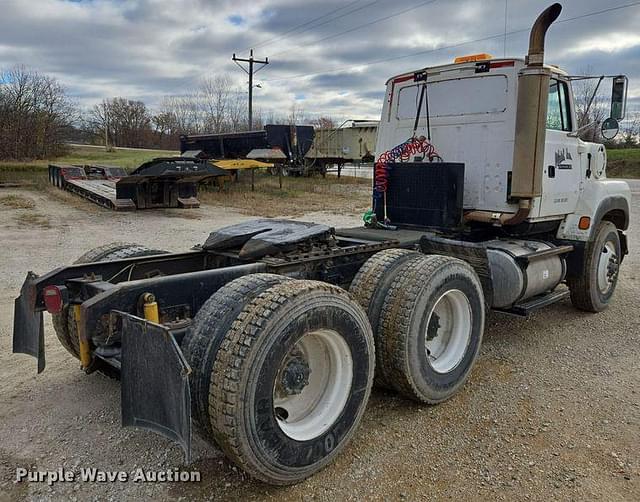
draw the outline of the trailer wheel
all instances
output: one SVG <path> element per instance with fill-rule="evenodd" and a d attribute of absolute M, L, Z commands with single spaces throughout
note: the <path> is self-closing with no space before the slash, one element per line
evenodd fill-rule
<path fill-rule="evenodd" d="M 159 250 L 153 250 L 141 245 L 121 242 L 115 242 L 92 249 L 75 260 L 74 264 L 87 263 L 108 260 L 114 260 L 132 257 L 146 256 L 156 254 L 165 254 L 167 251 Z M 60 314 L 52 314 L 52 320 L 53 326 L 57 337 L 65 349 L 75 357 L 79 359 L 79 343 L 73 311 L 68 307 L 64 307 Z"/>
<path fill-rule="evenodd" d="M 432 255 L 404 263 L 396 272 L 394 280 L 388 290 L 380 318 L 381 330 L 380 344 L 375 349 L 383 353 L 382 366 L 378 368 L 386 382 L 403 395 L 420 402 L 435 404 L 448 399 L 458 391 L 466 380 L 478 356 L 484 328 L 485 312 L 483 290 L 475 271 L 465 261 L 445 256 Z"/>
<path fill-rule="evenodd" d="M 364 411 L 371 389 L 375 361 L 373 336 L 365 312 L 341 288 L 324 283 L 306 280 L 285 282 L 271 287 L 246 305 L 224 338 L 213 367 L 210 407 L 216 441 L 231 460 L 252 476 L 270 484 L 283 485 L 296 483 L 319 471 L 334 459 L 353 435 Z"/>
<path fill-rule="evenodd" d="M 616 226 L 611 222 L 602 220 L 596 229 L 595 238 L 592 242 L 588 243 L 585 250 L 585 257 L 580 274 L 576 277 L 568 278 L 567 282 L 569 287 L 572 303 L 578 309 L 594 313 L 603 311 L 608 307 L 616 287 L 618 279 L 621 256 L 620 238 Z"/>
<path fill-rule="evenodd" d="M 211 384 L 211 373 L 217 353 L 223 338 L 244 307 L 259 294 L 270 287 L 290 279 L 284 276 L 272 274 L 251 274 L 231 281 L 216 292 L 204 303 L 194 318 L 192 326 L 187 333 L 182 345 L 185 356 L 193 371 L 190 378 L 192 413 L 196 422 L 209 438 L 213 439 L 213 435 L 209 410 L 209 396 Z"/>
<path fill-rule="evenodd" d="M 363 264 L 354 278 L 349 289 L 350 293 L 365 311 L 369 319 L 374 335 L 376 347 L 381 347 L 383 332 L 380 320 L 381 311 L 389 288 L 395 277 L 395 273 L 398 268 L 409 260 L 421 259 L 425 256 L 416 251 L 405 249 L 388 249 L 376 253 Z M 384 351 L 376 350 L 376 365 L 378 369 L 375 375 L 375 384 L 384 387 L 390 387 L 389 383 L 385 380 L 379 368 L 383 366 Z"/>

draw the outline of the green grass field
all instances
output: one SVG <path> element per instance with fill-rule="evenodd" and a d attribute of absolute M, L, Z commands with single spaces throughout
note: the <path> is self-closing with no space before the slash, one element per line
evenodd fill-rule
<path fill-rule="evenodd" d="M 103 148 L 85 147 L 71 147 L 68 155 L 51 160 L 38 160 L 22 162 L 0 162 L 0 182 L 30 182 L 38 185 L 47 183 L 46 167 L 50 162 L 64 164 L 97 164 L 112 165 L 132 169 L 137 167 L 144 162 L 158 157 L 178 155 L 176 151 L 152 150 L 134 150 L 118 149 L 107 152 Z M 608 176 L 622 178 L 640 178 L 640 148 L 633 149 L 614 149 L 608 150 Z M 317 182 L 313 183 L 317 186 Z"/>
<path fill-rule="evenodd" d="M 627 149 L 611 149 L 607 150 L 608 163 L 607 170 L 608 177 L 629 178 L 640 178 L 640 148 L 631 148 Z"/>
<path fill-rule="evenodd" d="M 0 182 L 28 182 L 39 185 L 47 182 L 47 167 L 49 163 L 66 164 L 97 164 L 117 166 L 132 170 L 144 162 L 157 157 L 165 157 L 179 155 L 177 151 L 153 150 L 136 150 L 116 149 L 112 151 L 106 151 L 101 147 L 71 147 L 67 155 L 50 160 L 35 160 L 22 162 L 8 161 L 0 161 Z"/>
<path fill-rule="evenodd" d="M 112 151 L 106 151 L 101 147 L 70 147 L 70 151 L 67 155 L 50 160 L 37 160 L 22 162 L 16 162 L 12 161 L 4 162 L 0 162 L 0 170 L 5 171 L 32 171 L 46 168 L 49 163 L 68 164 L 101 164 L 110 165 L 132 169 L 139 166 L 142 163 L 153 158 L 179 155 L 179 153 L 174 151 L 156 150 L 138 150 L 116 149 Z"/>

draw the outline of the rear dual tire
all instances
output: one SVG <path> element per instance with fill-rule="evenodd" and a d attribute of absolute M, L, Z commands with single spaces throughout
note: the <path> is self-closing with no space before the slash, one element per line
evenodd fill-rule
<path fill-rule="evenodd" d="M 351 291 L 368 313 L 376 341 L 376 382 L 395 390 L 404 396 L 420 402 L 435 404 L 450 398 L 463 386 L 478 356 L 484 329 L 485 309 L 483 291 L 475 271 L 464 261 L 449 257 L 436 255 L 424 255 L 398 250 L 387 250 L 373 256 L 363 267 L 352 283 Z"/>
<path fill-rule="evenodd" d="M 154 250 L 138 244 L 119 242 L 115 242 L 95 248 L 87 252 L 75 260 L 74 264 L 88 263 L 154 255 L 159 254 L 166 254 L 166 251 L 158 250 Z M 79 340 L 73 311 L 69 306 L 65 306 L 59 314 L 52 314 L 52 321 L 55 333 L 60 342 L 67 351 L 76 358 L 79 359 Z"/>
<path fill-rule="evenodd" d="M 252 296 L 239 301 L 240 308 L 226 309 L 225 326 L 231 321 L 229 330 L 208 331 L 209 336 L 217 336 L 216 349 L 205 351 L 196 348 L 206 337 L 190 340 L 187 349 L 188 359 L 193 369 L 191 386 L 199 420 L 205 422 L 217 444 L 233 462 L 253 477 L 271 484 L 284 485 L 296 483 L 319 471 L 332 461 L 346 445 L 357 428 L 367 403 L 373 379 L 375 357 L 373 336 L 366 315 L 344 290 L 322 282 L 281 279 L 269 287 L 265 274 L 258 274 L 265 280 Z M 232 282 L 222 288 L 218 295 L 221 299 L 230 291 L 241 291 L 247 283 L 255 280 L 255 276 L 248 276 Z M 208 387 L 207 409 L 204 396 Z M 202 318 L 202 325 L 209 323 Z"/>

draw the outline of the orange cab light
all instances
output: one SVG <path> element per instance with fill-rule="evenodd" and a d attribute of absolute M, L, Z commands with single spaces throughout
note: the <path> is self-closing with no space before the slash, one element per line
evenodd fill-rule
<path fill-rule="evenodd" d="M 478 54 L 468 55 L 455 58 L 454 63 L 462 63 L 478 61 L 490 60 L 494 57 L 487 53 L 480 53 Z"/>
<path fill-rule="evenodd" d="M 590 225 L 590 217 L 586 216 L 584 216 L 580 218 L 578 226 L 580 230 L 585 230 L 589 229 Z"/>

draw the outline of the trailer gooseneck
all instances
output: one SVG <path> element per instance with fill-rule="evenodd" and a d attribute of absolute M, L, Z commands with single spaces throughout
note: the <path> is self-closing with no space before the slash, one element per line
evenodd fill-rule
<path fill-rule="evenodd" d="M 533 27 L 528 61 L 473 56 L 436 68 L 425 68 L 389 79 L 378 136 L 373 202 L 364 227 L 339 229 L 313 223 L 263 219 L 220 229 L 194 250 L 172 254 L 134 244 L 114 243 L 89 251 L 75 263 L 40 276 L 30 272 L 15 303 L 13 351 L 37 357 L 39 373 L 45 369 L 43 311 L 51 313 L 57 337 L 87 373 L 97 371 L 121 377 L 123 425 L 152 430 L 179 443 L 190 459 L 191 425 L 247 473 L 267 483 L 282 485 L 298 482 L 319 471 L 336 457 L 356 431 L 374 382 L 420 403 L 439 404 L 461 389 L 473 368 L 481 346 L 487 309 L 521 316 L 566 298 L 583 311 L 600 312 L 612 301 L 626 249 L 630 194 L 625 182 L 607 180 L 604 146 L 579 140 L 569 75 L 543 63 L 544 33 L 561 12 L 557 3 L 543 12 Z M 623 117 L 626 78 L 615 78 L 612 98 L 613 122 Z M 428 99 L 426 120 L 415 103 Z"/>

